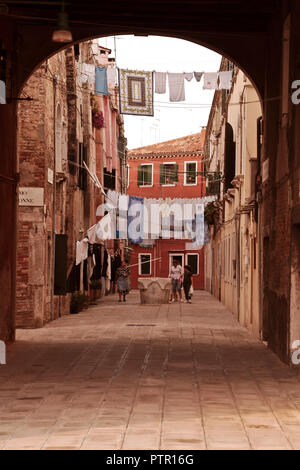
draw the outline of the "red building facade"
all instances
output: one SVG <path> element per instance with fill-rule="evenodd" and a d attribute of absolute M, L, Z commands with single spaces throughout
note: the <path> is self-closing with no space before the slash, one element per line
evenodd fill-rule
<path fill-rule="evenodd" d="M 128 167 L 128 194 L 146 198 L 164 199 L 169 198 L 174 199 L 181 198 L 188 199 L 205 197 L 205 180 L 202 173 L 204 169 L 203 164 L 205 128 L 199 133 L 169 141 L 129 151 L 127 163 Z M 181 265 L 189 264 L 193 267 L 195 289 L 204 289 L 204 249 L 196 250 L 193 246 L 191 240 L 161 239 L 154 240 L 144 240 L 142 244 L 132 245 L 131 268 L 131 288 L 138 288 L 138 278 L 147 277 L 167 277 L 174 258 L 178 259 Z"/>

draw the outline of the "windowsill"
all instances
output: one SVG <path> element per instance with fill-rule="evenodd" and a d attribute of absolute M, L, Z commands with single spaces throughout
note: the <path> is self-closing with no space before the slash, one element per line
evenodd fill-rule
<path fill-rule="evenodd" d="M 176 183 L 172 183 L 174 184 L 161 184 L 161 186 L 166 187 L 172 187 L 176 186 Z"/>
<path fill-rule="evenodd" d="M 184 183 L 184 186 L 196 186 L 199 184 L 197 183 Z"/>
<path fill-rule="evenodd" d="M 153 187 L 153 183 L 152 185 L 138 185 L 138 187 L 145 188 L 149 188 Z"/>

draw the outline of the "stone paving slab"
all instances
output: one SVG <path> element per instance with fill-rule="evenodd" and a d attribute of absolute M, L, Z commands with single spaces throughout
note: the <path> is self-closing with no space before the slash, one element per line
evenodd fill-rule
<path fill-rule="evenodd" d="M 17 342 L 8 346 L 6 366 L 0 365 L 0 449 L 149 449 L 153 450 L 234 449 L 300 449 L 300 384 L 297 370 L 288 368 L 262 343 L 249 334 L 223 305 L 206 292 L 195 292 L 192 305 L 179 303 L 159 306 L 139 305 L 138 293 L 132 290 L 126 303 L 117 303 L 117 296 L 106 297 L 90 308 L 78 314 L 65 316 L 38 330 L 17 330 Z"/>

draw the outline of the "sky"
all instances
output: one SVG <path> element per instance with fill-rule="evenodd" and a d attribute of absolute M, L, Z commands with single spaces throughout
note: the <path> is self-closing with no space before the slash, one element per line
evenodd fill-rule
<path fill-rule="evenodd" d="M 146 37 L 124 36 L 118 36 L 114 39 L 113 37 L 99 39 L 99 44 L 112 50 L 111 57 L 116 57 L 117 67 L 128 69 L 164 72 L 215 72 L 219 70 L 221 59 L 220 55 L 199 45 L 181 39 L 152 36 Z M 194 79 L 190 82 L 185 81 L 185 89 L 186 101 L 178 103 L 169 103 L 168 86 L 166 95 L 154 94 L 154 117 L 124 115 L 125 135 L 128 141 L 128 148 L 132 149 L 185 136 L 194 133 L 200 132 L 202 127 L 207 125 L 211 104 L 215 91 L 203 90 L 203 77 L 200 83 Z"/>

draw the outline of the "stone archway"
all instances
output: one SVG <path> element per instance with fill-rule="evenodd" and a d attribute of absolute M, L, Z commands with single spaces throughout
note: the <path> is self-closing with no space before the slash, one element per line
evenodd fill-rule
<path fill-rule="evenodd" d="M 68 6 L 74 43 L 91 38 L 125 34 L 147 35 L 152 34 L 185 39 L 216 51 L 228 58 L 249 76 L 264 103 L 264 139 L 262 160 L 270 159 L 269 175 L 271 183 L 275 182 L 276 161 L 280 157 L 290 161 L 289 168 L 297 166 L 296 156 L 299 143 L 296 137 L 296 130 L 300 116 L 298 111 L 291 115 L 289 134 L 290 141 L 294 140 L 289 149 L 283 150 L 283 157 L 277 150 L 280 131 L 278 124 L 281 120 L 281 106 L 280 102 L 282 67 L 278 60 L 278 50 L 282 50 L 282 31 L 285 18 L 291 11 L 291 74 L 296 79 L 300 69 L 297 53 L 300 44 L 299 7 L 297 0 L 260 1 L 246 2 L 242 0 L 204 0 L 183 2 L 179 0 L 152 1 L 146 4 L 132 0 L 125 3 L 120 0 L 113 0 L 108 4 L 99 6 L 98 1 L 76 2 L 70 0 Z M 57 18 L 57 3 L 39 2 L 20 3 L 8 0 L 8 9 L 0 10 L 0 38 L 7 57 L 7 75 L 9 79 L 7 95 L 11 104 L 0 106 L 0 193 L 5 201 L 0 210 L 1 229 L 0 234 L 0 280 L 2 299 L 2 313 L 0 317 L 0 338 L 7 340 L 14 338 L 15 260 L 16 230 L 16 192 L 18 175 L 15 146 L 16 138 L 16 102 L 23 84 L 33 71 L 47 58 L 59 51 L 61 47 L 51 42 L 51 35 Z M 272 196 L 266 206 L 266 216 L 272 205 L 276 205 L 282 196 L 277 197 L 275 183 Z M 266 236 L 277 239 L 278 235 L 266 220 Z M 276 299 L 283 294 L 274 280 L 272 294 Z M 285 270 L 282 282 L 289 283 L 290 270 Z M 272 211 L 274 223 L 281 214 Z M 287 289 L 284 289 L 284 296 L 289 304 Z M 295 204 L 300 204 L 296 195 Z M 281 334 L 276 330 L 275 335 Z"/>

